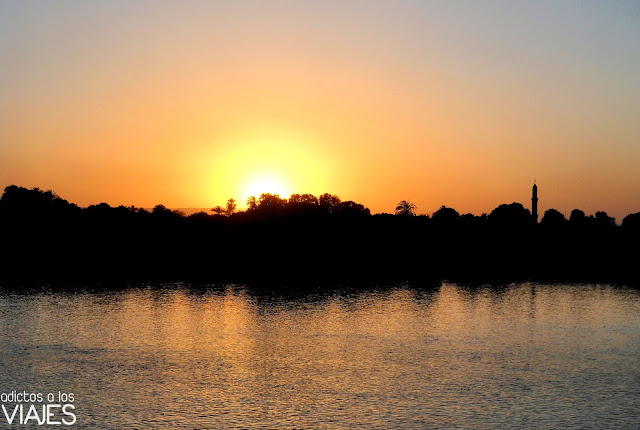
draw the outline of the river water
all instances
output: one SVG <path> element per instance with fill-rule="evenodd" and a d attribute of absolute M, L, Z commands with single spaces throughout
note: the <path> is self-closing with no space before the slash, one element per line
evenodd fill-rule
<path fill-rule="evenodd" d="M 192 289 L 182 285 L 138 287 L 106 292 L 87 291 L 22 293 L 11 290 L 0 291 L 0 392 L 73 393 L 76 421 L 71 428 L 172 428 L 195 429 L 234 428 L 457 428 L 480 429 L 507 428 L 640 428 L 640 292 L 623 286 L 522 284 L 471 287 L 447 283 L 425 290 L 406 285 L 358 290 L 336 288 L 327 293 L 296 295 L 278 293 L 256 294 L 241 286 Z M 0 415 L 0 427 L 7 426 L 7 418 Z"/>

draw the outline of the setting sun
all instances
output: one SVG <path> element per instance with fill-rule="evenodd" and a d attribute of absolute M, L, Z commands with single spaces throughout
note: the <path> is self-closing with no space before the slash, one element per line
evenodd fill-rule
<path fill-rule="evenodd" d="M 213 148 L 211 153 L 203 153 L 201 158 L 203 164 L 207 160 L 216 160 L 212 169 L 209 184 L 211 198 L 216 204 L 224 202 L 229 198 L 235 198 L 241 208 L 250 196 L 260 197 L 262 193 L 278 194 L 283 198 L 287 198 L 294 193 L 307 193 L 320 194 L 333 188 L 330 180 L 331 172 L 327 169 L 336 162 L 330 162 L 331 155 L 316 149 L 316 143 L 313 136 L 289 130 L 285 125 L 253 125 L 253 132 L 232 132 L 220 141 L 220 147 Z"/>
<path fill-rule="evenodd" d="M 245 189 L 241 197 L 241 205 L 250 196 L 254 196 L 257 198 L 263 193 L 277 194 L 286 199 L 292 192 L 286 180 L 276 173 L 262 172 L 249 177 L 246 182 Z"/>

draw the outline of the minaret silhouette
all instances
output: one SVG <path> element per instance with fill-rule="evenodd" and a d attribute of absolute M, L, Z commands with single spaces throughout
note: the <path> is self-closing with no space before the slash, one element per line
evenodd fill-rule
<path fill-rule="evenodd" d="M 537 205 L 538 201 L 537 192 L 537 186 L 534 179 L 534 184 L 532 190 L 532 199 L 531 197 L 532 203 L 532 218 L 533 222 L 537 223 L 538 221 L 538 214 Z"/>

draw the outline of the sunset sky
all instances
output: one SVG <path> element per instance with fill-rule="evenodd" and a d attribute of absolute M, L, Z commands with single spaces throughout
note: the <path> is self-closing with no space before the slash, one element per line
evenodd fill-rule
<path fill-rule="evenodd" d="M 148 207 L 161 203 L 173 208 L 214 207 L 234 196 L 243 207 L 247 196 L 262 192 L 332 194 L 362 203 L 375 212 L 391 212 L 402 198 L 416 203 L 419 213 L 431 213 L 444 204 L 462 212 L 487 213 L 501 203 L 520 202 L 529 207 L 533 180 L 539 185 L 540 212 L 552 207 L 568 214 L 576 207 L 590 213 L 603 209 L 621 221 L 626 214 L 640 210 L 640 3 L 633 1 L 502 1 L 260 1 L 100 2 L 74 1 L 0 1 L 0 187 L 15 185 L 48 189 L 81 206 L 103 202 Z"/>

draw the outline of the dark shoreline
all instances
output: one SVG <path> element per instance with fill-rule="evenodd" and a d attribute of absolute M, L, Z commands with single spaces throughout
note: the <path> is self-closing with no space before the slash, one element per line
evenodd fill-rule
<path fill-rule="evenodd" d="M 68 283 L 159 281 L 242 283 L 277 285 L 333 284 L 343 282 L 358 284 L 409 282 L 430 285 L 445 279 L 467 282 L 552 281 L 596 282 L 637 284 L 640 279 L 640 213 L 628 216 L 620 227 L 607 214 L 566 220 L 552 217 L 533 223 L 530 213 L 519 204 L 501 205 L 487 216 L 461 215 L 451 208 L 443 208 L 431 216 L 373 215 L 363 206 L 353 202 L 341 202 L 329 207 L 318 203 L 288 201 L 272 196 L 250 211 L 236 213 L 231 216 L 196 214 L 187 217 L 159 206 L 151 212 L 131 207 L 112 208 L 105 204 L 82 209 L 48 192 L 9 186 L 0 200 L 0 226 L 3 256 L 0 260 L 0 281 Z"/>

